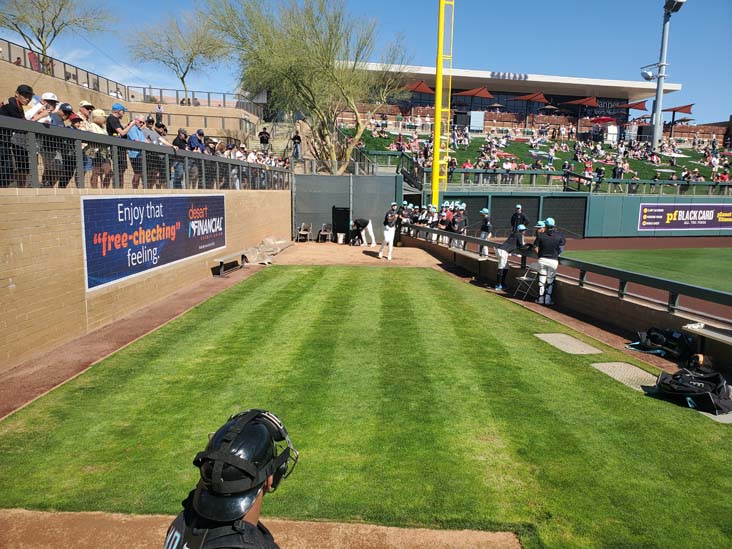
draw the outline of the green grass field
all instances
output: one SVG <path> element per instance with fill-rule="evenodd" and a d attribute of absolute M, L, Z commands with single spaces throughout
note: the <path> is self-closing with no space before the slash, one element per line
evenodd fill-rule
<path fill-rule="evenodd" d="M 622 250 L 567 251 L 564 256 L 613 267 L 674 280 L 708 288 L 732 292 L 732 278 L 726 274 L 732 272 L 732 248 L 693 248 L 687 249 Z"/>
<path fill-rule="evenodd" d="M 269 408 L 281 416 L 302 456 L 297 470 L 265 504 L 265 515 L 287 518 L 369 522 L 389 525 L 517 531 L 525 547 L 724 547 L 732 538 L 732 479 L 729 474 L 732 439 L 729 428 L 692 411 L 643 396 L 591 368 L 590 363 L 630 359 L 602 345 L 603 355 L 569 356 L 533 336 L 536 332 L 573 332 L 519 306 L 435 270 L 343 267 L 271 267 L 221 294 L 114 355 L 0 423 L 2 507 L 173 514 L 198 477 L 191 459 L 229 414 L 251 407 Z"/>

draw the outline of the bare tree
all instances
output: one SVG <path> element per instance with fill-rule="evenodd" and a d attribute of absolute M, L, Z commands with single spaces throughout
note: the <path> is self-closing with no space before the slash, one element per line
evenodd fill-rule
<path fill-rule="evenodd" d="M 90 4 L 83 0 L 1 0 L 0 5 L 0 27 L 18 33 L 25 42 L 29 49 L 39 53 L 44 62 L 53 43 L 61 34 L 71 32 L 96 32 L 104 29 L 106 24 L 109 20 L 109 13 L 106 8 Z"/>
<path fill-rule="evenodd" d="M 311 128 L 311 148 L 315 156 L 330 173 L 342 174 L 347 169 L 347 163 L 369 120 L 386 103 L 387 98 L 396 96 L 401 88 L 406 57 L 400 40 L 386 45 L 380 59 L 373 59 L 376 53 L 376 22 L 369 20 L 357 19 L 347 13 L 343 0 L 280 0 L 264 5 L 256 0 L 210 0 L 211 19 L 240 61 L 242 88 L 253 92 L 268 91 L 270 105 L 283 111 L 302 112 Z M 353 139 L 345 141 L 338 137 L 337 116 L 344 111 L 353 112 L 356 120 L 356 132 Z M 381 61 L 378 65 L 366 66 L 370 61 Z"/>
<path fill-rule="evenodd" d="M 187 78 L 190 74 L 217 62 L 224 51 L 224 45 L 212 31 L 211 23 L 205 18 L 199 17 L 192 13 L 184 13 L 179 17 L 169 16 L 166 20 L 139 31 L 130 38 L 129 48 L 132 55 L 143 62 L 152 62 L 163 66 L 172 71 L 181 82 L 185 98 L 188 98 Z"/>

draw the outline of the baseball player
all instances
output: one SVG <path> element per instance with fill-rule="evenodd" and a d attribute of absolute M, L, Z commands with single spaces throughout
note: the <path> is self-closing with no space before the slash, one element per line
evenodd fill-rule
<path fill-rule="evenodd" d="M 480 214 L 482 217 L 482 223 L 480 229 L 480 238 L 486 240 L 492 238 L 492 226 L 490 222 L 490 212 L 486 207 L 480 210 Z M 489 246 L 480 246 L 480 256 L 485 257 L 489 255 Z"/>
<path fill-rule="evenodd" d="M 183 510 L 175 519 L 167 531 L 164 549 L 258 548 L 278 548 L 269 530 L 259 520 L 264 494 L 274 492 L 283 478 L 289 476 L 298 461 L 299 454 L 292 444 L 286 429 L 277 416 L 265 410 L 253 409 L 232 416 L 211 438 L 205 450 L 197 454 L 193 462 L 200 471 L 200 479 L 197 486 L 183 502 Z"/>
<path fill-rule="evenodd" d="M 450 226 L 451 230 L 457 235 L 465 235 L 468 223 L 468 220 L 465 214 L 465 204 L 460 204 L 456 206 L 457 211 L 453 216 Z M 464 240 L 453 239 L 451 243 L 451 247 L 462 248 L 464 247 Z"/>
<path fill-rule="evenodd" d="M 371 243 L 369 247 L 376 247 L 376 240 L 374 235 L 373 228 L 371 220 L 361 218 L 353 219 L 353 223 L 355 230 L 359 231 L 361 239 L 361 246 L 367 246 L 367 241 L 366 237 L 368 233 L 369 238 L 370 236 Z"/>
<path fill-rule="evenodd" d="M 545 230 L 539 230 L 534 245 L 534 249 L 539 258 L 538 262 L 539 268 L 539 296 L 536 302 L 542 304 L 549 305 L 553 305 L 552 296 L 554 282 L 558 265 L 558 260 L 566 242 L 563 234 L 555 229 L 555 220 L 549 216 L 545 221 L 537 223 L 537 228 Z M 545 227 L 539 227 L 540 224 Z"/>
<path fill-rule="evenodd" d="M 518 249 L 523 249 L 527 247 L 524 241 L 524 236 L 527 229 L 525 225 L 521 224 L 516 229 L 500 246 L 496 248 L 496 254 L 498 257 L 497 276 L 495 290 L 506 290 L 506 279 L 508 272 L 508 262 L 509 254 Z"/>
<path fill-rule="evenodd" d="M 515 204 L 515 211 L 511 218 L 511 228 L 512 232 L 516 232 L 518 225 L 524 224 L 522 225 L 528 226 L 529 222 L 527 216 L 523 213 L 521 204 Z"/>
<path fill-rule="evenodd" d="M 384 217 L 384 236 L 378 256 L 379 258 L 383 258 L 384 249 L 388 246 L 387 260 L 391 262 L 392 258 L 393 244 L 394 238 L 397 228 L 397 221 L 400 217 L 397 211 L 397 203 L 392 201 L 390 209 L 386 213 Z"/>

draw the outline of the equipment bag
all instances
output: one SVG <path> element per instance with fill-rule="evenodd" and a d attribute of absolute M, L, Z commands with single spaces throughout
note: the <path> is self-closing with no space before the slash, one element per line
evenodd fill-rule
<path fill-rule="evenodd" d="M 662 372 L 658 377 L 655 387 L 647 388 L 647 392 L 659 397 L 681 405 L 718 415 L 732 411 L 732 389 L 720 373 L 684 368 L 673 374 Z"/>
<path fill-rule="evenodd" d="M 693 345 L 691 337 L 674 330 L 662 329 L 651 327 L 645 332 L 638 332 L 639 342 L 641 347 L 649 350 L 660 350 L 664 351 L 664 355 L 669 355 L 677 359 L 684 359 L 692 353 Z"/>

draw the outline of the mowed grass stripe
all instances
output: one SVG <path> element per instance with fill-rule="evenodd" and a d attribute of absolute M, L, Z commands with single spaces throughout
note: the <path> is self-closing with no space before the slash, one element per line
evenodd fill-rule
<path fill-rule="evenodd" d="M 373 380 L 373 357 L 369 358 L 369 351 L 378 348 L 371 336 L 374 324 L 366 320 L 373 315 L 373 292 L 378 283 L 378 278 L 369 277 L 363 282 L 362 269 L 339 269 L 341 277 L 328 294 L 305 339 L 296 347 L 297 366 L 283 382 L 280 398 L 291 430 L 298 433 L 297 442 L 302 455 L 298 473 L 287 486 L 288 494 L 303 502 L 297 513 L 297 518 L 336 518 L 346 513 L 358 518 L 364 507 L 359 503 L 361 494 L 370 490 L 371 482 L 361 472 L 363 462 L 372 457 L 375 448 L 362 445 L 366 430 L 374 427 L 372 402 L 378 397 Z M 283 500 L 273 503 L 273 512 L 277 512 L 279 502 L 288 507 Z"/>
<path fill-rule="evenodd" d="M 124 350 L 0 424 L 0 478 L 4 506 L 173 513 L 198 476 L 190 460 L 205 443 L 207 434 L 239 407 L 262 406 L 281 414 L 304 456 L 300 468 L 267 503 L 268 516 L 364 521 L 388 524 L 518 530 L 525 546 L 587 547 L 628 546 L 726 546 L 732 535 L 729 466 L 732 445 L 728 426 L 713 423 L 699 414 L 639 395 L 590 367 L 595 360 L 629 360 L 625 355 L 600 345 L 605 354 L 572 358 L 532 336 L 533 332 L 572 332 L 534 313 L 436 271 L 411 269 L 308 267 L 271 267 Z"/>
<path fill-rule="evenodd" d="M 659 497 L 664 501 L 683 499 L 687 485 L 669 482 L 669 469 L 677 469 L 678 479 L 689 469 L 687 450 L 677 443 L 683 432 L 695 424 L 699 432 L 708 433 L 706 418 L 645 397 L 596 372 L 588 364 L 597 360 L 619 360 L 619 353 L 608 350 L 608 356 L 596 355 L 589 357 L 567 355 L 528 335 L 506 355 L 491 353 L 493 357 L 518 355 L 509 372 L 501 361 L 487 360 L 486 366 L 475 371 L 483 378 L 482 384 L 495 394 L 485 405 L 492 406 L 504 437 L 515 450 L 515 458 L 533 465 L 538 483 L 528 492 L 522 487 L 513 505 L 520 504 L 520 497 L 530 497 L 527 508 L 536 524 L 555 534 L 543 540 L 554 546 L 589 546 L 612 526 L 612 539 L 631 544 L 640 536 L 650 543 L 670 527 L 666 522 L 654 521 L 650 510 Z M 455 308 L 465 312 L 468 319 L 485 318 L 492 322 L 503 307 L 491 308 L 481 313 L 469 287 L 464 286 L 453 298 Z M 512 320 L 498 325 L 531 326 L 533 322 L 539 330 L 546 321 L 521 308 L 504 315 Z M 460 341 L 472 334 L 480 338 L 480 328 L 456 320 L 455 340 Z M 645 514 L 650 523 L 643 533 L 626 531 L 619 525 L 631 524 Z M 684 537 L 683 510 L 676 510 L 680 516 L 674 526 L 678 536 Z M 512 387 L 496 391 L 496 379 L 509 379 Z M 641 460 L 628 460 L 629 453 L 644 454 Z M 629 497 L 628 483 L 638 490 Z M 566 523 L 572 528 L 551 528 Z M 665 464 L 673 454 L 679 457 Z M 519 517 L 526 511 L 518 507 Z M 480 354 L 479 345 L 471 348 Z M 724 531 L 716 531 L 722 540 Z"/>

